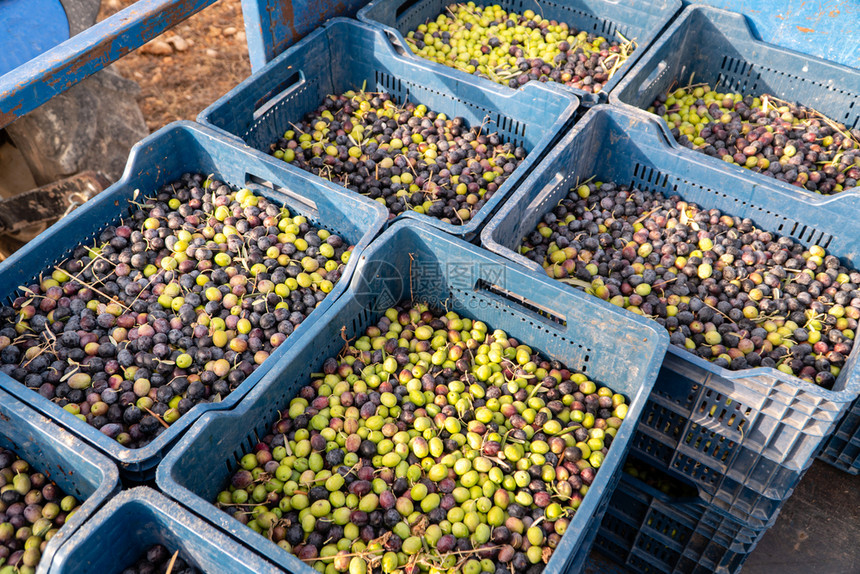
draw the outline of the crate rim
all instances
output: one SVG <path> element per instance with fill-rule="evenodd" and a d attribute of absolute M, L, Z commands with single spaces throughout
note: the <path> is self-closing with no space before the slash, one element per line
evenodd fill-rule
<path fill-rule="evenodd" d="M 683 0 L 664 0 L 667 4 L 665 9 L 668 14 L 654 32 L 650 32 L 642 46 L 637 48 L 616 76 L 610 78 L 607 83 L 610 87 L 595 94 L 558 83 L 560 89 L 577 97 L 584 107 L 591 107 L 598 104 L 608 103 L 612 92 L 637 64 L 650 48 L 663 34 L 662 34 L 684 8 Z M 391 45 L 394 39 L 403 49 L 407 57 L 415 58 L 456 72 L 466 77 L 471 77 L 493 85 L 500 86 L 509 91 L 520 91 L 522 87 L 514 89 L 473 74 L 469 74 L 461 70 L 431 61 L 416 55 L 408 48 L 402 33 L 392 26 L 382 24 L 368 16 L 369 12 L 378 5 L 387 4 L 386 0 L 372 0 L 359 10 L 356 16 L 359 21 L 369 24 L 385 32 Z M 528 84 L 541 82 L 528 82 Z"/>
<path fill-rule="evenodd" d="M 253 154 L 269 163 L 274 163 L 294 173 L 306 174 L 317 180 L 327 182 L 341 190 L 355 195 L 364 203 L 380 203 L 368 197 L 327 180 L 247 145 L 241 136 L 227 131 L 211 123 L 209 117 L 213 111 L 225 105 L 253 83 L 262 73 L 282 65 L 290 67 L 287 63 L 292 55 L 305 49 L 320 36 L 327 37 L 329 31 L 344 25 L 361 28 L 373 34 L 384 34 L 380 29 L 362 21 L 341 17 L 330 19 L 272 60 L 201 111 L 196 118 L 198 124 L 214 130 L 221 135 L 237 140 Z M 460 71 L 443 66 L 439 71 L 431 66 L 431 62 L 422 59 L 416 60 L 402 56 L 388 43 L 390 56 L 401 59 L 426 72 L 446 76 L 462 84 L 488 91 L 496 97 L 529 99 L 530 92 L 538 93 L 543 92 L 555 98 L 568 101 L 564 113 L 554 121 L 536 149 L 529 151 L 524 161 L 528 161 L 532 154 L 545 154 L 559 137 L 565 125 L 569 124 L 577 110 L 581 107 L 581 101 L 577 96 L 550 83 L 530 82 L 520 90 L 512 90 L 491 82 L 489 87 L 475 82 L 470 74 L 459 75 L 448 73 Z M 477 237 L 481 229 L 504 202 L 517 189 L 540 162 L 540 155 L 535 155 L 532 161 L 503 194 L 501 186 L 473 218 L 463 225 L 443 222 L 439 219 L 409 210 L 387 220 L 389 225 L 401 220 L 413 220 L 439 229 L 458 237 Z M 385 206 L 386 216 L 389 210 Z M 516 174 L 519 168 L 510 175 Z"/>
<path fill-rule="evenodd" d="M 614 106 L 640 111 L 656 119 L 660 125 L 671 147 L 678 151 L 693 152 L 714 167 L 720 165 L 741 174 L 753 177 L 757 183 L 769 183 L 773 186 L 799 195 L 814 204 L 827 202 L 822 199 L 839 197 L 844 193 L 860 193 L 860 184 L 836 194 L 824 195 L 754 172 L 744 167 L 728 163 L 700 152 L 695 152 L 681 145 L 672 135 L 665 120 L 660 116 L 621 100 L 620 93 L 632 83 L 636 75 L 649 68 L 653 59 L 652 53 L 668 39 L 672 37 L 686 22 L 700 12 L 717 14 L 723 17 L 736 19 L 751 41 L 788 56 L 804 58 L 817 66 L 835 68 L 834 74 L 841 72 L 860 77 L 860 69 L 848 66 L 819 57 L 780 46 L 760 39 L 753 29 L 749 20 L 742 14 L 703 4 L 689 4 L 676 14 L 672 22 L 649 47 L 646 54 L 633 65 L 611 92 L 607 103 Z"/>
<path fill-rule="evenodd" d="M 135 449 L 125 447 L 45 398 L 35 391 L 9 377 L 0 374 L 0 390 L 4 390 L 47 418 L 109 457 L 123 468 L 133 473 L 144 473 L 151 472 L 159 455 L 171 448 L 176 441 L 201 414 L 209 411 L 229 409 L 263 378 L 264 371 L 253 381 L 254 373 L 242 382 L 254 381 L 245 391 L 237 393 L 239 387 L 219 403 L 198 404 L 146 446 Z M 131 149 L 122 177 L 102 193 L 80 207 L 75 212 L 85 213 L 113 199 L 106 192 L 119 187 L 131 188 L 130 182 L 145 166 L 136 164 L 138 157 L 151 143 L 178 133 L 187 132 L 204 136 L 218 145 L 226 146 L 243 155 L 249 155 L 248 150 L 236 145 L 234 141 L 223 137 L 222 133 L 192 121 L 180 120 L 166 125 L 136 143 Z M 346 289 L 357 265 L 358 258 L 384 226 L 388 211 L 374 201 L 376 205 L 369 207 L 377 212 L 374 224 L 356 245 L 349 263 L 344 267 L 345 273 L 329 295 L 334 294 L 334 298 L 326 297 L 323 302 L 323 312 L 301 323 L 311 325 L 321 318 L 324 313 Z M 64 218 L 41 234 L 46 240 L 74 224 L 74 220 Z M 346 197 L 348 190 L 340 189 L 321 179 L 317 183 L 328 192 L 354 204 L 354 198 Z M 16 267 L 19 259 L 27 256 L 23 248 L 0 264 L 0 274 Z M 299 338 L 305 335 L 306 327 L 299 332 Z M 169 433 L 175 426 L 176 432 Z M 265 369 L 273 368 L 274 363 Z M 191 414 L 197 408 L 197 413 Z"/>
<path fill-rule="evenodd" d="M 201 527 L 197 522 L 202 522 L 204 534 L 208 537 L 213 536 L 219 543 L 236 542 L 230 536 L 218 530 L 183 506 L 152 487 L 146 486 L 136 486 L 122 491 L 113 497 L 83 524 L 87 531 L 83 533 L 83 528 L 76 531 L 56 554 L 58 561 L 52 564 L 50 573 L 55 574 L 55 571 L 64 567 L 64 562 L 73 548 L 88 541 L 87 537 L 79 541 L 80 537 L 89 536 L 100 528 L 112 517 L 113 513 L 128 505 L 144 505 L 171 522 L 183 522 L 186 527 Z M 258 569 L 259 573 L 281 571 L 252 550 L 241 547 L 240 558 L 250 560 L 256 569 L 265 566 L 267 570 Z M 227 548 L 221 548 L 225 553 Z"/>
<path fill-rule="evenodd" d="M 156 471 L 156 483 L 161 491 L 221 530 L 226 530 L 225 526 L 216 522 L 213 517 L 223 514 L 233 529 L 246 527 L 216 508 L 213 504 L 173 480 L 172 472 L 189 446 L 201 437 L 215 417 L 239 418 L 254 406 L 253 402 L 265 386 L 262 382 L 244 397 L 243 403 L 231 410 L 205 413 L 166 456 Z M 631 407 L 625 420 L 635 424 L 623 425 L 619 433 L 624 448 L 609 451 L 601 467 L 622 474 L 623 461 L 630 449 L 641 416 L 657 377 L 668 342 L 668 334 L 650 321 L 632 314 L 618 313 L 618 308 L 609 309 L 626 323 L 629 318 L 631 326 L 648 332 L 655 352 L 640 376 L 641 384 L 634 396 L 629 397 Z M 402 232 L 430 235 L 433 239 L 457 244 L 465 250 L 486 259 L 514 267 L 515 271 L 526 273 L 526 269 L 506 261 L 497 255 L 426 225 L 408 225 L 405 221 L 396 223 L 387 229 L 361 257 L 362 262 L 350 282 L 350 288 L 361 277 L 368 258 L 383 248 L 398 234 Z M 268 539 L 263 538 L 257 541 L 266 549 L 265 558 L 277 562 L 284 561 L 295 574 L 311 574 L 311 570 L 292 553 L 284 551 Z M 282 364 L 289 364 L 299 347 L 311 344 L 322 329 L 322 324 L 335 319 L 351 297 L 344 295 L 326 312 L 327 318 L 313 325 L 313 332 L 298 345 L 289 350 L 290 358 L 284 357 Z M 585 496 L 575 515 L 591 517 L 600 507 L 598 498 Z M 613 481 L 613 474 L 597 472 L 600 487 L 592 485 L 589 490 L 601 488 L 604 498 L 613 494 L 608 488 Z M 553 567 L 557 569 L 573 557 L 561 557 L 573 542 L 568 536 L 566 545 L 564 537 L 553 555 L 559 555 Z M 559 289 L 547 277 L 538 281 L 551 290 Z M 587 305 L 590 297 L 580 292 L 570 293 Z M 263 377 L 267 381 L 278 378 L 281 374 L 271 370 Z M 278 560 L 269 555 L 272 551 L 276 553 Z M 240 539 L 239 535 L 227 532 L 235 538 Z"/>
<path fill-rule="evenodd" d="M 666 140 L 668 127 L 654 115 L 628 105 L 618 106 L 606 104 L 592 107 L 543 159 L 541 163 L 487 224 L 481 234 L 481 246 L 537 273 L 535 267 L 521 263 L 525 258 L 495 241 L 493 234 L 502 219 L 510 213 L 518 198 L 526 195 L 542 172 L 541 168 L 549 164 L 563 152 L 573 139 L 579 136 L 599 114 L 623 114 L 640 122 L 653 124 Z M 788 384 L 817 398 L 837 403 L 843 406 L 853 402 L 860 394 L 860 369 L 856 369 L 853 373 L 842 375 L 836 380 L 837 386 L 841 379 L 843 383 L 841 391 L 829 390 L 773 368 L 759 367 L 734 371 L 720 367 L 677 346 L 670 344 L 666 353 L 688 362 L 710 373 L 729 380 L 752 378 L 758 373 L 770 375 L 784 384 Z M 766 192 L 787 195 L 792 191 L 774 187 L 768 190 L 765 182 L 756 181 L 751 182 Z M 820 204 L 841 201 L 842 193 L 831 196 L 821 196 Z M 697 160 L 699 153 L 684 148 L 672 151 L 693 154 Z M 610 302 L 594 297 L 600 304 L 615 307 Z M 860 344 L 852 349 L 849 359 L 860 351 Z M 573 286 L 562 284 L 564 290 L 577 291 Z M 726 166 L 714 165 L 715 169 Z"/>

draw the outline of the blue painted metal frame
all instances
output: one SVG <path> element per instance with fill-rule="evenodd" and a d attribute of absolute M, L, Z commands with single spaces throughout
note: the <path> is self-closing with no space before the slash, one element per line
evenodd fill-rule
<path fill-rule="evenodd" d="M 0 77 L 0 129 L 43 104 L 85 78 L 132 51 L 209 5 L 216 0 L 140 0 L 133 5 L 54 47 Z M 366 0 L 243 0 L 242 4 L 251 64 L 255 71 L 328 19 L 337 16 L 354 16 Z"/>
<path fill-rule="evenodd" d="M 320 24 L 333 17 L 354 17 L 359 9 L 366 4 L 368 0 L 242 0 L 243 13 L 252 71 L 257 71 L 289 47 L 317 28 Z"/>
<path fill-rule="evenodd" d="M 684 0 L 684 4 L 702 4 L 743 14 L 758 38 L 766 42 L 856 68 L 860 68 L 860 3 L 856 0 L 822 0 L 813 2 L 808 0 Z"/>
<path fill-rule="evenodd" d="M 139 0 L 138 2 L 49 50 L 12 71 L 0 77 L 0 128 L 4 127 L 89 76 L 214 2 L 214 0 Z"/>
<path fill-rule="evenodd" d="M 70 34 L 70 26 L 63 7 L 59 0 L 6 0 L 0 3 L 0 76 L 14 69 L 68 38 Z M 40 14 L 38 32 L 34 33 L 31 25 L 33 12 Z"/>

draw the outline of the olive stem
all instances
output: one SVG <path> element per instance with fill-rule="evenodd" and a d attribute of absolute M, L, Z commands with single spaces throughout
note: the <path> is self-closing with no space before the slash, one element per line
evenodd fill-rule
<path fill-rule="evenodd" d="M 143 411 L 144 410 L 159 421 L 164 427 L 165 428 L 169 428 L 169 425 L 157 414 L 146 407 L 143 407 Z"/>

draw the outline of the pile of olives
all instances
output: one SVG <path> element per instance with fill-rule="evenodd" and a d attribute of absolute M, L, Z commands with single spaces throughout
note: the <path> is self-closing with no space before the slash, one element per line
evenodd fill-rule
<path fill-rule="evenodd" d="M 705 84 L 676 90 L 660 96 L 648 110 L 661 116 L 666 120 L 676 140 L 684 146 L 807 190 L 827 195 L 855 188 L 860 177 L 860 129 L 851 130 L 808 107 L 783 101 L 771 95 L 751 96 L 738 93 L 718 93 Z"/>
<path fill-rule="evenodd" d="M 79 507 L 79 502 L 72 496 L 65 495 L 59 487 L 11 451 L 0 448 L 0 574 L 34 574 L 49 541 Z"/>
<path fill-rule="evenodd" d="M 216 501 L 217 506 L 323 573 L 411 572 L 413 567 L 470 573 L 539 572 L 551 557 L 598 472 L 628 409 L 625 398 L 552 360 L 505 333 L 451 312 L 438 315 L 422 303 L 409 307 L 392 308 L 335 357 L 325 360 L 323 367 L 284 409 L 268 434 L 243 459 Z"/>
<path fill-rule="evenodd" d="M 197 404 L 222 400 L 251 374 L 294 331 L 335 286 L 353 249 L 339 236 L 311 225 L 304 216 L 292 216 L 288 210 L 246 189 L 236 189 L 200 174 L 186 174 L 178 181 L 166 185 L 138 204 L 130 219 L 103 229 L 94 246 L 79 245 L 67 261 L 45 271 L 36 283 L 24 287 L 11 305 L 0 306 L 0 370 L 131 449 L 146 445 Z"/>
<path fill-rule="evenodd" d="M 393 218 L 409 209 L 456 225 L 464 224 L 474 217 L 526 157 L 526 149 L 506 143 L 486 125 L 468 127 L 463 117 L 450 119 L 444 114 L 429 110 L 422 104 L 406 103 L 400 106 L 389 93 L 348 92 L 341 95 L 331 95 L 299 124 L 290 126 L 281 139 L 270 146 L 270 151 L 275 157 L 362 194 L 385 205 Z"/>
<path fill-rule="evenodd" d="M 515 89 L 531 81 L 556 82 L 590 93 L 599 93 L 610 79 L 624 64 L 636 47 L 635 43 L 618 34 L 620 41 L 573 29 L 566 23 L 547 19 L 531 10 L 521 13 L 507 12 L 499 6 L 478 6 L 473 2 L 452 4 L 434 20 L 421 25 L 405 37 L 407 44 L 414 53 L 426 59 L 476 75 Z"/>
<path fill-rule="evenodd" d="M 860 315 L 860 273 L 847 268 L 818 244 L 806 247 L 790 238 L 756 228 L 753 222 L 683 201 L 679 196 L 669 197 L 612 183 L 590 182 L 573 189 L 523 240 L 519 253 L 543 265 L 549 276 L 568 283 L 619 306 L 657 321 L 670 332 L 670 342 L 722 367 L 734 370 L 768 366 L 830 389 L 851 353 Z"/>

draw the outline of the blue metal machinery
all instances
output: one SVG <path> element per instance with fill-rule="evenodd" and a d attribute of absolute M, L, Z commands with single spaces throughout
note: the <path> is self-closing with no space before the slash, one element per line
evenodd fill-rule
<path fill-rule="evenodd" d="M 5 0 L 0 15 L 4 18 L 20 18 L 20 24 L 13 26 L 19 37 L 0 40 L 0 53 L 6 45 L 16 47 L 14 59 L 0 59 L 0 99 L 0 129 L 83 79 L 137 48 L 214 2 L 214 0 L 142 0 L 69 39 L 68 22 L 58 9 L 59 0 Z M 353 16 L 365 2 L 361 0 L 242 0 L 252 69 L 257 69 L 327 19 L 336 16 Z M 39 22 L 39 35 L 34 29 L 31 16 L 38 8 L 48 22 Z M 68 38 L 55 46 L 52 39 Z"/>
<path fill-rule="evenodd" d="M 51 16 L 60 0 L 4 0 L 3 17 L 22 17 L 22 11 L 32 15 L 36 9 L 46 16 L 47 21 L 39 23 L 41 35 L 33 34 L 32 20 L 21 19 L 20 32 L 15 40 L 16 54 L 0 54 L 0 95 L 0 129 L 81 80 L 128 53 L 212 3 L 215 0 L 142 0 L 71 38 L 62 16 Z M 860 2 L 856 0 L 823 0 L 815 3 L 802 0 L 687 0 L 688 3 L 702 3 L 743 13 L 763 40 L 854 67 L 860 67 Z M 251 65 L 255 71 L 328 18 L 336 16 L 353 16 L 366 0 L 242 0 Z M 52 38 L 69 38 L 52 48 Z"/>
<path fill-rule="evenodd" d="M 860 0 L 684 0 L 685 4 L 703 4 L 743 14 L 761 40 L 766 42 L 856 68 L 860 68 Z"/>
<path fill-rule="evenodd" d="M 68 38 L 71 32 L 70 22 L 59 0 L 9 0 L 0 5 L 0 18 L 5 35 L 2 41 L 4 49 L 0 50 L 0 76 L 16 68 L 27 61 L 46 51 L 58 43 Z M 39 26 L 39 33 L 32 33 L 32 13 L 44 14 Z M 15 49 L 7 49 L 13 45 Z"/>
<path fill-rule="evenodd" d="M 145 43 L 213 2 L 215 0 L 141 0 L 131 6 L 53 47 L 0 77 L 0 128 L 31 111 L 80 81 Z M 29 33 L 34 33 L 32 21 L 29 25 L 22 25 Z"/>
<path fill-rule="evenodd" d="M 287 48 L 302 38 L 327 19 L 337 16 L 354 17 L 358 10 L 370 0 L 242 0 L 242 4 L 251 66 L 255 72 Z"/>

